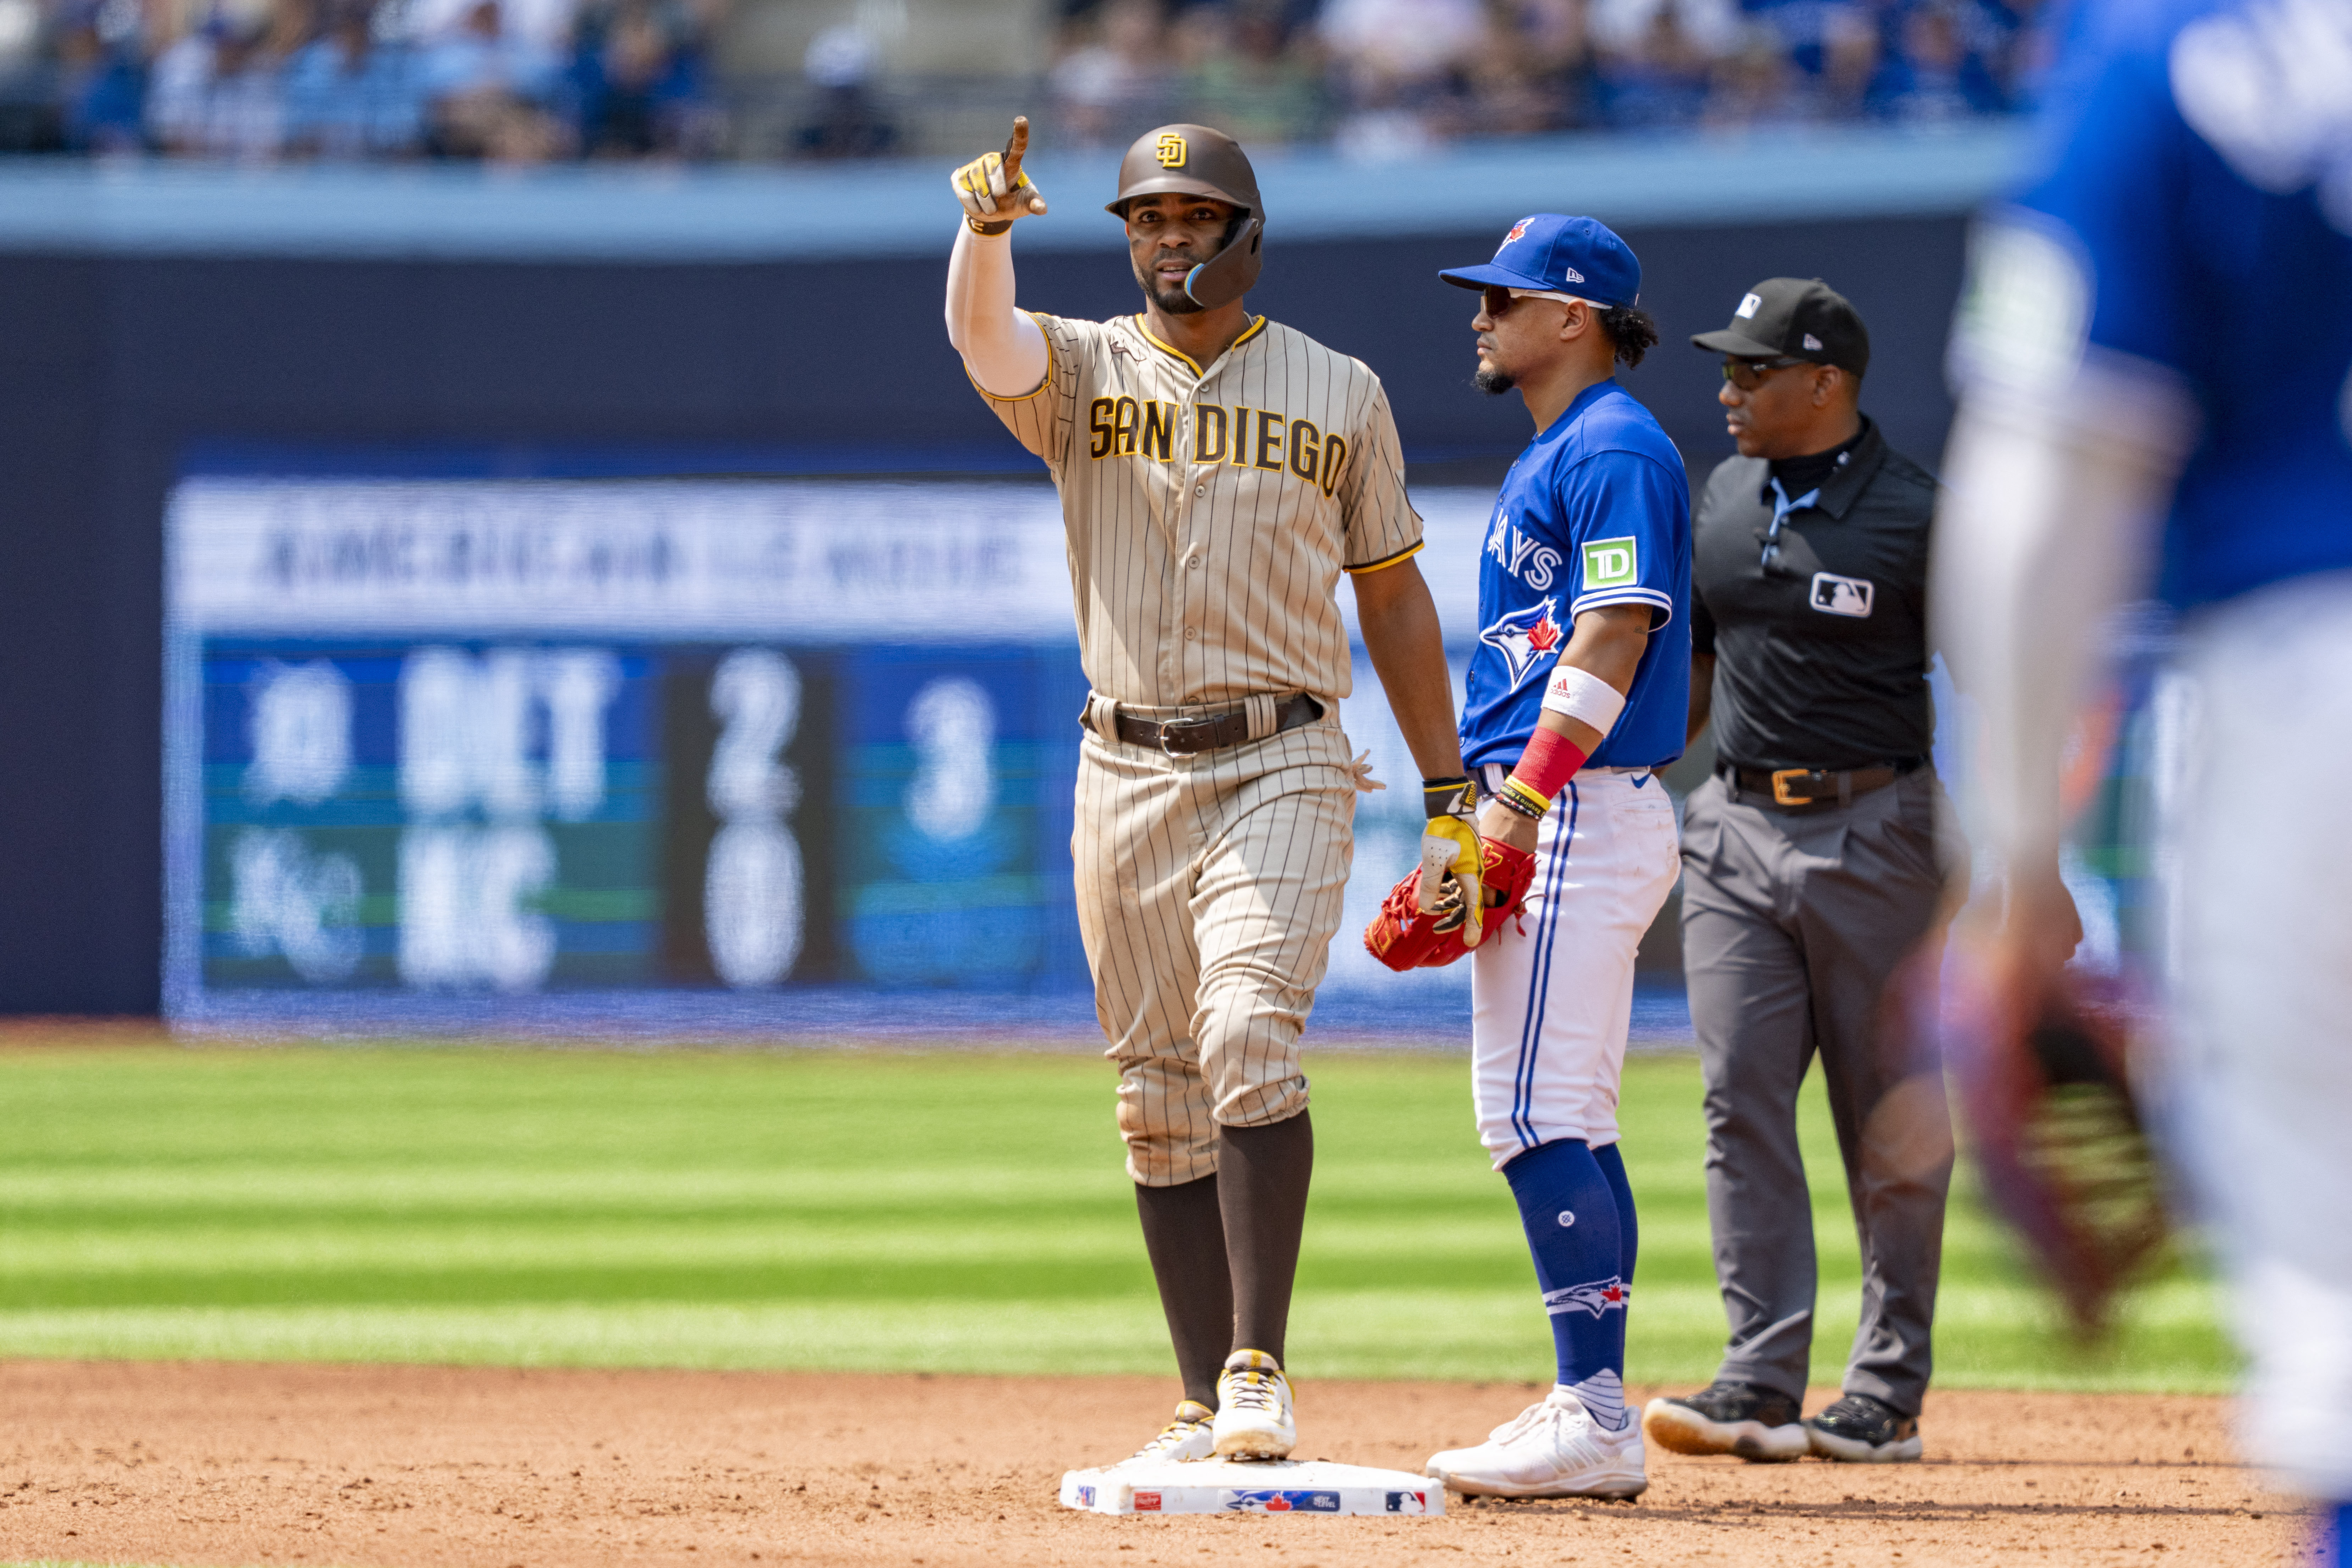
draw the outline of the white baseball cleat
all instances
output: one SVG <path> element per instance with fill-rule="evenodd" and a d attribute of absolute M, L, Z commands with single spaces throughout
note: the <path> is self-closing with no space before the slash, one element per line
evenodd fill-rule
<path fill-rule="evenodd" d="M 1276 1359 L 1262 1352 L 1242 1349 L 1231 1354 L 1218 1381 L 1219 1406 L 1213 1421 L 1213 1452 L 1222 1458 L 1266 1460 L 1286 1458 L 1297 1443 L 1292 1390 Z"/>
<path fill-rule="evenodd" d="M 1205 1460 L 1214 1457 L 1213 1412 L 1196 1401 L 1187 1400 L 1181 1402 L 1171 1423 L 1133 1455 L 1109 1468 L 1160 1463 Z"/>
<path fill-rule="evenodd" d="M 1597 1426 L 1579 1398 L 1566 1390 L 1558 1390 L 1493 1431 L 1486 1442 L 1474 1447 L 1439 1452 L 1429 1460 L 1424 1474 L 1464 1494 L 1515 1498 L 1580 1497 L 1628 1501 L 1646 1489 L 1645 1454 L 1639 1423 L 1629 1420 L 1622 1431 L 1608 1432 Z"/>

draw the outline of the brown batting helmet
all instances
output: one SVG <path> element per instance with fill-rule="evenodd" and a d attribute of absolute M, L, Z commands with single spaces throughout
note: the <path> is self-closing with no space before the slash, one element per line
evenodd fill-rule
<path fill-rule="evenodd" d="M 1184 291 L 1202 307 L 1213 308 L 1241 298 L 1256 280 L 1262 261 L 1263 205 L 1252 164 L 1238 143 L 1220 131 L 1181 122 L 1147 132 L 1133 143 L 1121 163 L 1118 193 L 1106 210 L 1125 219 L 1127 204 L 1138 196 L 1158 195 L 1206 195 L 1239 208 L 1218 255 L 1188 273 Z"/>

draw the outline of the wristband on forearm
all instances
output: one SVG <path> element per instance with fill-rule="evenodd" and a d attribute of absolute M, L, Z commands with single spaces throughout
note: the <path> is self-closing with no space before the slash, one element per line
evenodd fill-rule
<path fill-rule="evenodd" d="M 1506 803 L 1526 815 L 1539 816 L 1548 812 L 1559 791 L 1586 761 L 1589 754 L 1570 739 L 1538 725 L 1505 785 Z M 1547 684 L 1541 710 L 1558 713 L 1590 726 L 1605 738 L 1624 708 L 1625 697 L 1591 672 L 1564 663 L 1556 667 Z"/>
<path fill-rule="evenodd" d="M 1474 818 L 1478 798 L 1475 781 L 1466 775 L 1447 778 L 1425 778 L 1423 784 L 1425 815 L 1431 820 L 1447 816 Z"/>

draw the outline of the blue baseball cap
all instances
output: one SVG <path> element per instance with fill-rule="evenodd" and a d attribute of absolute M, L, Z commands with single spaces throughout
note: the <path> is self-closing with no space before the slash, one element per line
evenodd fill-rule
<path fill-rule="evenodd" d="M 1490 264 L 1442 270 L 1438 276 L 1457 287 L 1478 289 L 1499 287 L 1571 294 L 1606 307 L 1633 306 L 1638 301 L 1642 268 L 1629 247 L 1610 228 L 1591 217 L 1538 214 L 1521 218 L 1509 229 Z"/>

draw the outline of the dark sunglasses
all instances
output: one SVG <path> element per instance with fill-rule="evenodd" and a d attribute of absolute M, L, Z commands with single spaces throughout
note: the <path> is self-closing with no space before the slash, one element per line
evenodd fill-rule
<path fill-rule="evenodd" d="M 1745 359 L 1727 357 L 1720 367 L 1725 380 L 1743 391 L 1752 391 L 1760 386 L 1766 374 L 1772 371 L 1811 362 L 1793 357 L 1783 356 L 1765 359 Z"/>
<path fill-rule="evenodd" d="M 1482 289 L 1485 311 L 1490 320 L 1501 320 L 1512 307 L 1522 301 L 1514 298 L 1507 287 L 1489 285 Z"/>

